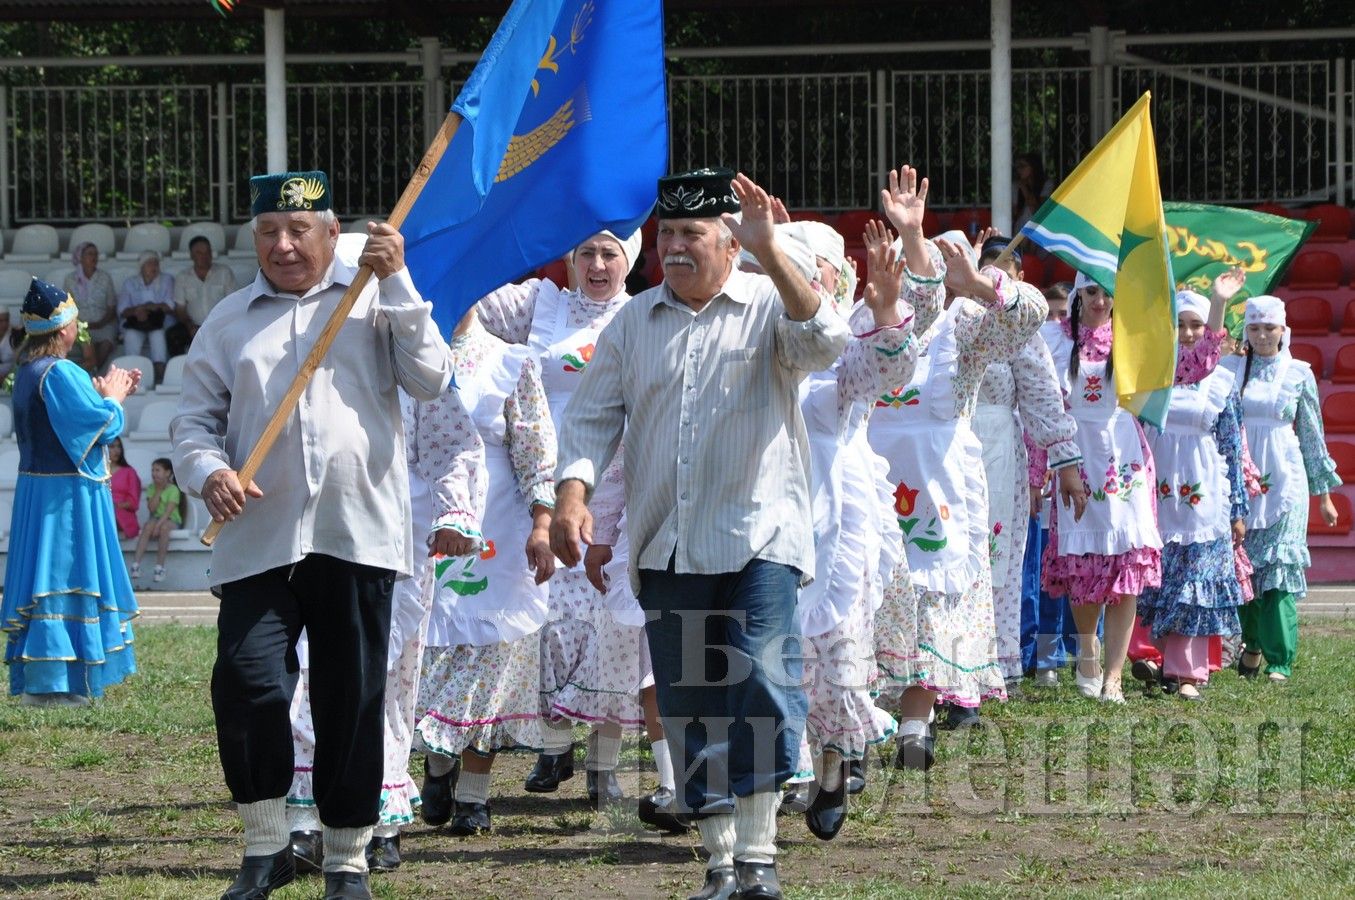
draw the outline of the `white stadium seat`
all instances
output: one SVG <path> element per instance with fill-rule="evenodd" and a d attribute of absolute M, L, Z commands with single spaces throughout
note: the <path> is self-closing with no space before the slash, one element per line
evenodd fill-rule
<path fill-rule="evenodd" d="M 175 258 L 188 258 L 190 254 L 190 243 L 195 237 L 200 236 L 206 237 L 209 242 L 214 256 L 221 256 L 227 252 L 225 230 L 220 224 L 212 222 L 189 223 L 180 234 L 178 250 L 175 254 Z"/>
<path fill-rule="evenodd" d="M 12 488 L 16 485 L 20 458 L 20 451 L 16 446 L 0 451 L 0 488 Z"/>
<path fill-rule="evenodd" d="M 143 375 L 139 391 L 151 391 L 154 387 L 154 372 L 152 360 L 148 357 L 135 355 L 124 355 L 113 359 L 111 364 L 123 369 L 139 369 Z"/>
<path fill-rule="evenodd" d="M 14 423 L 12 410 L 8 405 L 0 404 L 0 442 L 7 442 L 13 440 Z"/>
<path fill-rule="evenodd" d="M 56 229 L 49 225 L 41 224 L 24 225 L 16 232 L 11 250 L 4 258 L 6 262 L 47 262 L 58 255 L 60 243 Z"/>
<path fill-rule="evenodd" d="M 186 353 L 170 358 L 166 365 L 162 380 L 155 388 L 155 394 L 177 394 L 181 392 L 182 388 L 184 366 L 186 361 Z"/>
<path fill-rule="evenodd" d="M 239 257 L 251 259 L 257 259 L 254 243 L 252 220 L 243 224 L 238 228 L 233 245 L 227 254 L 231 257 Z"/>
<path fill-rule="evenodd" d="M 177 412 L 179 402 L 171 400 L 150 402 L 142 411 L 135 430 L 127 436 L 131 439 L 141 441 L 169 441 L 169 424 Z"/>
<path fill-rule="evenodd" d="M 32 280 L 32 276 L 26 272 L 18 269 L 6 268 L 8 269 L 0 269 L 0 301 L 11 301 L 10 305 L 19 306 L 26 295 Z M 20 320 L 12 317 L 11 325 L 18 325 Z"/>
<path fill-rule="evenodd" d="M 163 258 L 169 254 L 171 243 L 171 238 L 168 228 L 158 223 L 139 223 L 128 229 L 123 251 L 116 255 L 118 259 L 136 260 L 142 252 L 149 250 L 157 252 Z"/>
<path fill-rule="evenodd" d="M 89 242 L 95 244 L 99 251 L 101 258 L 110 258 L 116 253 L 116 235 L 111 226 L 101 223 L 89 223 L 77 227 L 71 234 L 69 247 L 73 253 L 74 248 L 85 242 Z"/>

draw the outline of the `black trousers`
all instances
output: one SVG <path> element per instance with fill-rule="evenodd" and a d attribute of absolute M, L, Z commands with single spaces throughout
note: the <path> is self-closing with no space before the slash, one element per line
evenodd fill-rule
<path fill-rule="evenodd" d="M 294 759 L 289 707 L 300 674 L 295 649 L 302 628 L 307 630 L 310 651 L 310 697 L 315 734 L 314 794 L 322 823 L 334 827 L 363 827 L 377 824 L 383 773 L 383 709 L 394 573 L 313 553 L 295 564 L 222 585 L 217 656 L 211 686 L 220 757 L 227 785 L 235 802 L 248 803 L 286 796 L 292 783 Z"/>

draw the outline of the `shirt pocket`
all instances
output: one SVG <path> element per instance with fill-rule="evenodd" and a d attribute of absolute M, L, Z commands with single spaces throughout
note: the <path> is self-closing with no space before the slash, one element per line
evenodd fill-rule
<path fill-rule="evenodd" d="M 717 381 L 719 390 L 717 408 L 729 411 L 745 411 L 765 407 L 769 401 L 768 394 L 769 372 L 757 357 L 757 348 L 722 351 L 718 359 Z"/>

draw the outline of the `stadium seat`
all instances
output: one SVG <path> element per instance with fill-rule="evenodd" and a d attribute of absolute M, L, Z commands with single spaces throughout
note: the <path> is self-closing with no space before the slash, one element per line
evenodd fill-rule
<path fill-rule="evenodd" d="M 884 215 L 870 210 L 851 210 L 838 215 L 833 227 L 842 235 L 846 244 L 852 246 L 864 246 L 863 235 L 867 223 L 874 220 L 887 221 Z"/>
<path fill-rule="evenodd" d="M 177 413 L 178 402 L 173 400 L 152 401 L 142 411 L 136 428 L 127 436 L 135 440 L 167 441 L 169 437 L 169 424 Z"/>
<path fill-rule="evenodd" d="M 1286 218 L 1295 218 L 1294 211 L 1286 207 L 1273 203 L 1261 203 L 1251 207 L 1254 211 Z"/>
<path fill-rule="evenodd" d="M 924 236 L 934 236 L 938 234 L 943 230 L 941 226 L 942 224 L 940 217 L 931 209 L 927 209 L 924 211 L 922 227 Z M 891 231 L 893 227 L 891 224 Z"/>
<path fill-rule="evenodd" d="M 647 251 L 651 251 L 656 247 L 658 222 L 656 217 L 652 216 L 641 225 L 642 245 L 641 249 Z"/>
<path fill-rule="evenodd" d="M 1325 362 L 1322 349 L 1315 344 L 1295 342 L 1289 349 L 1294 358 L 1309 364 L 1313 371 L 1315 378 L 1321 379 L 1325 370 Z"/>
<path fill-rule="evenodd" d="M 1346 336 L 1355 336 L 1355 301 L 1348 301 L 1345 307 L 1340 330 L 1341 335 Z"/>
<path fill-rule="evenodd" d="M 1045 261 L 1033 253 L 1022 254 L 1022 270 L 1024 277 L 1024 281 L 1042 289 L 1048 286 Z"/>
<path fill-rule="evenodd" d="M 33 277 L 26 272 L 15 269 L 0 269 L 0 301 L 8 301 L 17 306 L 26 295 Z M 14 318 L 12 325 L 17 326 L 20 322 Z"/>
<path fill-rule="evenodd" d="M 1308 241 L 1317 243 L 1328 242 L 1343 242 L 1350 237 L 1352 222 L 1350 210 L 1343 206 L 1332 204 L 1320 204 L 1303 211 L 1304 220 L 1318 222 L 1318 226 L 1310 236 Z"/>
<path fill-rule="evenodd" d="M 138 393 L 144 391 L 148 392 L 154 390 L 154 370 L 152 361 L 148 357 L 136 355 L 125 355 L 114 358 L 110 364 L 126 370 L 137 369 L 142 372 L 142 380 Z"/>
<path fill-rule="evenodd" d="M 1331 381 L 1338 384 L 1355 384 L 1355 343 L 1349 343 L 1340 347 L 1335 355 Z"/>
<path fill-rule="evenodd" d="M 37 262 L 48 262 L 59 253 L 59 236 L 53 226 L 42 224 L 24 225 L 16 232 L 10 252 L 5 255 L 4 260 L 8 262 L 30 263 Z"/>
<path fill-rule="evenodd" d="M 213 254 L 218 256 L 226 253 L 227 249 L 225 230 L 220 224 L 212 222 L 199 222 L 186 225 L 180 236 L 178 252 L 174 255 L 180 258 L 188 258 L 190 254 L 190 243 L 194 238 L 201 236 L 207 238 L 211 247 Z"/>
<path fill-rule="evenodd" d="M 1352 527 L 1352 507 L 1349 498 L 1342 493 L 1334 492 L 1330 495 L 1336 509 L 1337 517 L 1337 524 L 1333 527 L 1328 527 L 1323 520 L 1319 511 L 1319 496 L 1310 497 L 1310 512 L 1307 532 L 1311 535 L 1341 536 L 1350 534 Z"/>
<path fill-rule="evenodd" d="M 41 279 L 59 287 L 63 286 L 67 276 L 73 273 L 73 267 L 70 265 L 63 265 L 50 269 L 43 274 L 38 275 Z"/>
<path fill-rule="evenodd" d="M 1048 271 L 1047 279 L 1050 285 L 1057 283 L 1066 283 L 1070 289 L 1076 278 L 1076 269 L 1060 258 L 1051 256 L 1052 266 Z"/>
<path fill-rule="evenodd" d="M 1345 484 L 1355 484 L 1355 444 L 1344 441 L 1328 441 L 1327 448 L 1329 453 L 1335 462 L 1337 473 Z"/>
<path fill-rule="evenodd" d="M 0 404 L 0 442 L 5 442 L 13 439 L 14 426 L 12 409 L 8 405 Z"/>
<path fill-rule="evenodd" d="M 112 228 L 106 224 L 100 223 L 88 223 L 77 227 L 71 234 L 69 248 L 73 252 L 74 248 L 85 242 L 93 243 L 98 249 L 101 258 L 110 258 L 116 253 L 116 235 Z"/>
<path fill-rule="evenodd" d="M 1339 391 L 1328 395 L 1322 404 L 1323 423 L 1326 432 L 1330 434 L 1355 434 L 1355 391 Z"/>
<path fill-rule="evenodd" d="M 253 259 L 257 259 L 253 235 L 252 221 L 243 223 L 237 230 L 234 241 L 228 253 L 229 256 Z"/>
<path fill-rule="evenodd" d="M 568 270 L 566 264 L 561 260 L 557 259 L 540 268 L 537 272 L 541 278 L 552 280 L 562 291 L 568 287 Z"/>
<path fill-rule="evenodd" d="M 972 239 L 981 231 L 991 225 L 991 210 L 987 208 L 969 208 L 954 211 L 951 215 L 948 230 L 961 230 Z"/>
<path fill-rule="evenodd" d="M 1323 250 L 1308 250 L 1300 253 L 1293 261 L 1287 273 L 1287 286 L 1298 289 L 1333 289 L 1339 287 L 1342 279 L 1343 271 L 1340 259 L 1335 253 Z"/>
<path fill-rule="evenodd" d="M 1330 303 L 1324 298 L 1312 296 L 1303 296 L 1288 300 L 1285 304 L 1285 312 L 1287 323 L 1295 336 L 1326 336 L 1332 329 L 1333 314 Z"/>
<path fill-rule="evenodd" d="M 155 394 L 177 394 L 182 391 L 183 373 L 186 360 L 186 354 L 182 354 L 170 358 L 166 364 L 164 373 L 161 381 L 155 388 Z"/>
<path fill-rule="evenodd" d="M 367 233 L 367 223 L 372 220 L 369 218 L 359 218 L 351 221 L 345 224 L 342 229 L 343 233 L 358 234 L 363 234 Z"/>
<path fill-rule="evenodd" d="M 20 451 L 16 446 L 0 451 L 0 488 L 15 488 L 20 460 Z"/>
<path fill-rule="evenodd" d="M 159 254 L 162 258 L 168 256 L 171 246 L 171 238 L 168 228 L 158 223 L 139 223 L 128 229 L 123 250 L 117 254 L 117 259 L 136 260 L 142 252 L 153 251 Z"/>

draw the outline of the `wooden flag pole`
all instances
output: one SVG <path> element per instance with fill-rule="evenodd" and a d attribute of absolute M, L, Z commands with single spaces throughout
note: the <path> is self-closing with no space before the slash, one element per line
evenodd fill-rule
<path fill-rule="evenodd" d="M 370 266 L 362 265 L 326 324 L 315 344 L 304 361 L 283 399 L 269 420 L 258 442 L 251 450 L 244 464 L 237 472 L 242 489 L 252 481 L 296 407 L 304 390 L 338 335 L 356 301 L 366 286 L 373 272 Z M 449 112 L 388 218 L 387 222 L 398 230 L 423 189 L 457 131 L 461 118 L 456 112 Z M 214 542 L 224 523 L 213 520 L 200 540 L 209 548 Z"/>
<path fill-rule="evenodd" d="M 995 260 L 990 264 L 1000 268 L 1010 259 L 1013 253 L 1025 239 L 1024 233 L 1018 232 L 1016 236 L 1006 245 Z"/>

